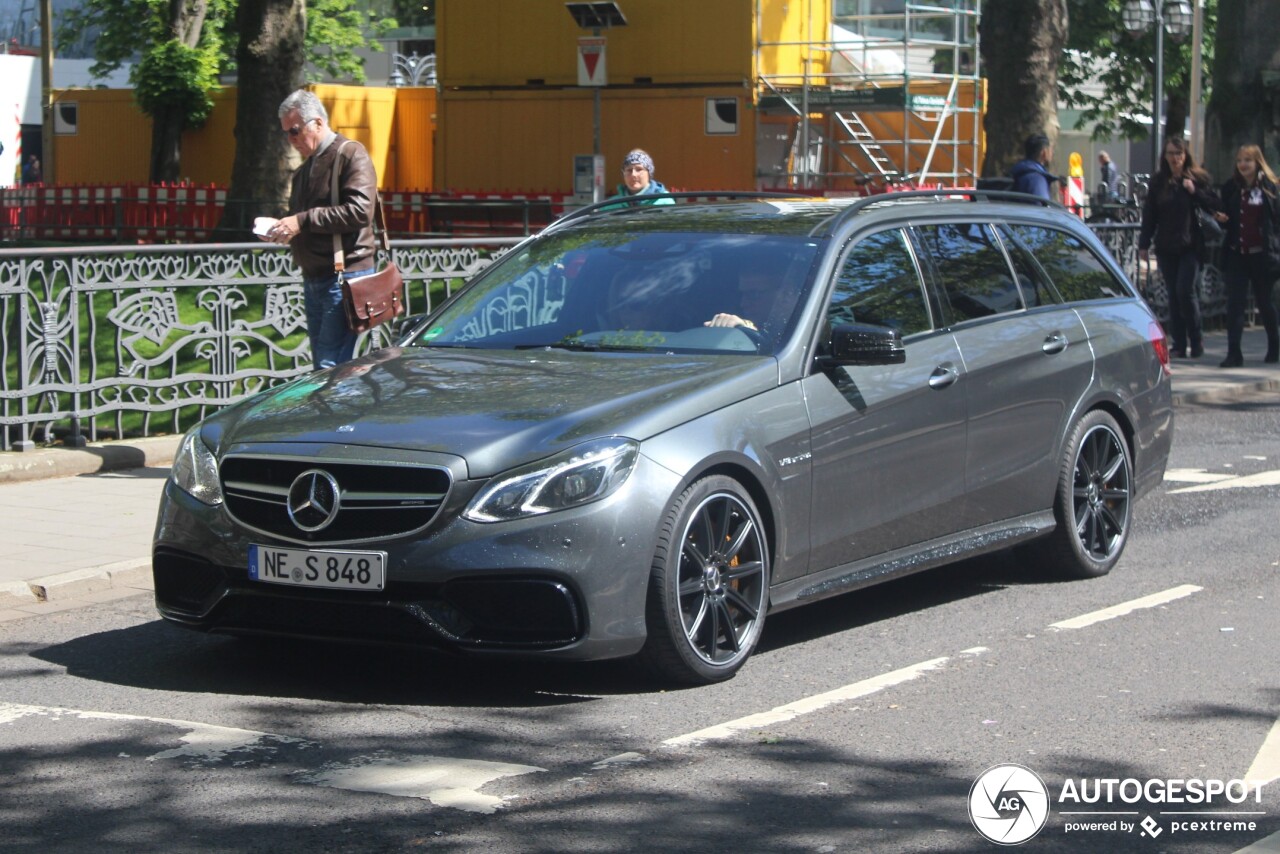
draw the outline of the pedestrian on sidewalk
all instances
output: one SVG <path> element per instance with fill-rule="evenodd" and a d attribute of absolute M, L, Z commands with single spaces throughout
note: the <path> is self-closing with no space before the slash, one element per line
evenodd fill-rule
<path fill-rule="evenodd" d="M 1162 159 L 1144 205 L 1139 241 L 1139 256 L 1142 261 L 1149 260 L 1149 250 L 1154 247 L 1158 269 L 1168 291 L 1169 315 L 1173 357 L 1186 358 L 1190 347 L 1190 358 L 1195 359 L 1203 355 L 1201 316 L 1197 287 L 1198 273 L 1206 258 L 1205 242 L 1195 213 L 1197 208 L 1214 214 L 1221 206 L 1208 173 L 1196 165 L 1185 141 L 1180 137 L 1170 137 L 1165 140 Z"/>
<path fill-rule="evenodd" d="M 289 245 L 296 263 L 302 270 L 307 328 L 315 368 L 327 368 L 352 359 L 357 337 L 348 327 L 342 304 L 341 280 L 375 273 L 375 243 L 373 227 L 377 182 L 375 168 L 365 146 L 330 129 L 327 111 L 314 93 L 301 88 L 288 96 L 277 109 L 282 131 L 304 162 L 293 175 L 289 203 L 290 216 L 271 222 L 262 239 Z M 335 235 L 339 235 L 345 270 L 340 276 L 335 268 Z M 338 202 L 332 201 L 332 174 L 338 174 Z"/>
<path fill-rule="evenodd" d="M 1267 350 L 1263 362 L 1276 363 L 1280 358 L 1280 334 L 1273 297 L 1274 284 L 1280 273 L 1280 202 L 1275 175 L 1269 167 L 1259 146 L 1246 144 L 1238 149 L 1233 177 L 1223 184 L 1220 191 L 1223 209 L 1215 218 L 1224 225 L 1224 260 L 1227 295 L 1228 352 L 1220 368 L 1243 367 L 1242 340 L 1248 294 L 1251 288 L 1257 310 L 1267 335 Z"/>
<path fill-rule="evenodd" d="M 1024 159 L 1014 164 L 1009 174 L 1013 181 L 1013 191 L 1039 196 L 1045 199 L 1052 199 L 1050 185 L 1054 182 L 1063 180 L 1048 171 L 1047 166 L 1052 161 L 1053 151 L 1052 145 L 1048 137 L 1042 134 L 1035 134 L 1024 140 Z"/>

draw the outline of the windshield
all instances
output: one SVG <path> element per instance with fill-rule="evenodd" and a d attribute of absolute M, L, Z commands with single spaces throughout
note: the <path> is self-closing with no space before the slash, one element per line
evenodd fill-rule
<path fill-rule="evenodd" d="M 683 352 L 728 352 L 773 354 L 789 335 L 817 253 L 817 243 L 806 237 L 688 233 L 605 233 L 564 230 L 520 247 L 499 261 L 432 320 L 410 343 L 418 345 L 507 349 L 550 347 L 569 349 Z"/>

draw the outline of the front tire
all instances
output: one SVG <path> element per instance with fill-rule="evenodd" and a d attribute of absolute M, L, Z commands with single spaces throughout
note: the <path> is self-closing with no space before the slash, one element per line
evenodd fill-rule
<path fill-rule="evenodd" d="M 1051 572 L 1067 578 L 1092 578 L 1106 575 L 1118 560 L 1126 543 L 1131 521 L 1133 467 L 1129 445 L 1114 418 L 1104 411 L 1096 410 L 1084 416 L 1075 426 L 1069 439 L 1060 471 L 1054 508 L 1056 529 L 1038 544 L 1040 557 Z"/>
<path fill-rule="evenodd" d="M 664 519 L 651 571 L 646 611 L 648 638 L 639 656 L 642 663 L 662 680 L 693 685 L 727 681 L 741 668 L 754 649 L 763 630 L 771 569 L 765 534 L 754 502 L 742 486 L 730 477 L 714 475 L 694 482 L 673 502 Z"/>

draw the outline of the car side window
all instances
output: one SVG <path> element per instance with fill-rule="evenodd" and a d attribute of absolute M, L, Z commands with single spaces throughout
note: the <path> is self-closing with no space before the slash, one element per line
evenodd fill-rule
<path fill-rule="evenodd" d="M 900 230 L 894 229 L 863 237 L 849 252 L 842 263 L 827 310 L 828 322 L 833 325 L 856 323 L 883 326 L 898 330 L 902 336 L 931 329 L 932 325 L 921 279 L 904 233 Z"/>
<path fill-rule="evenodd" d="M 1063 298 L 1068 302 L 1109 299 L 1128 296 L 1126 289 L 1094 253 L 1082 241 L 1066 232 L 1044 226 L 1012 225 L 1011 229 L 1035 257 Z"/>
<path fill-rule="evenodd" d="M 1004 243 L 1022 293 L 1023 299 L 1028 308 L 1058 304 L 1062 301 L 1047 280 L 1045 275 L 1030 256 L 1027 250 L 1014 239 L 1007 225 L 997 226 L 1001 238 Z"/>
<path fill-rule="evenodd" d="M 922 246 L 932 261 L 944 299 L 951 309 L 951 318 L 955 323 L 1023 309 L 1022 299 L 1008 262 L 990 226 L 980 223 L 958 223 L 917 227 Z"/>

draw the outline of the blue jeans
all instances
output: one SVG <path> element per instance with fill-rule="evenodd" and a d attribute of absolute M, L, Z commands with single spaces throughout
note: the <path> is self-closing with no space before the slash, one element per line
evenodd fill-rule
<path fill-rule="evenodd" d="M 333 273 L 319 278 L 303 278 L 304 302 L 309 340 L 314 364 L 317 369 L 327 368 L 349 360 L 353 357 L 357 335 L 348 328 L 342 305 L 342 294 L 337 274 Z M 375 268 L 343 274 L 348 280 L 375 273 Z"/>

